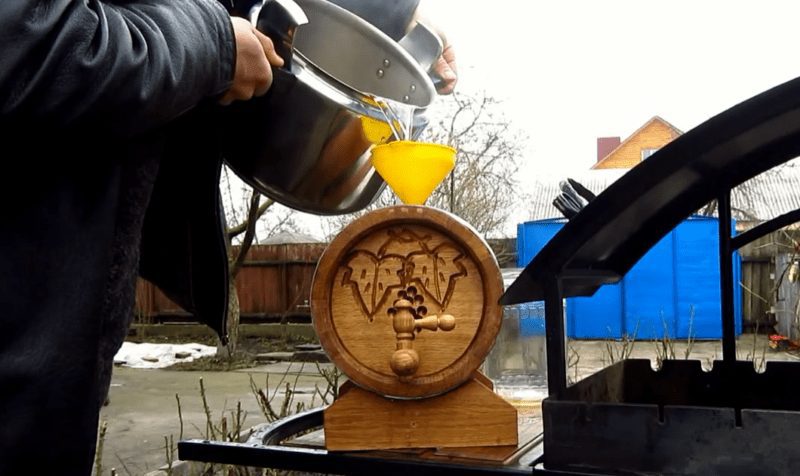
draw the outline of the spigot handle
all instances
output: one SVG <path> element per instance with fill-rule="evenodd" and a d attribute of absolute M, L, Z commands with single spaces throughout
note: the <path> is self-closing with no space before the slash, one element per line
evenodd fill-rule
<path fill-rule="evenodd" d="M 440 329 L 444 331 L 451 331 L 455 326 L 455 320 L 454 316 L 448 314 L 444 314 L 440 316 L 434 315 L 424 317 L 416 320 L 415 324 L 418 329 L 425 329 L 433 331 L 436 331 Z"/>

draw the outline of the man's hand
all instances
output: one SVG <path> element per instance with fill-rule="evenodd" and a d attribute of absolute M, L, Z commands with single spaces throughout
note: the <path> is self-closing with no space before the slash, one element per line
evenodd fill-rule
<path fill-rule="evenodd" d="M 239 17 L 231 17 L 235 38 L 237 55 L 233 83 L 231 87 L 218 102 L 223 105 L 228 105 L 237 100 L 248 100 L 255 96 L 265 95 L 272 83 L 272 73 L 271 66 L 283 66 L 283 60 L 275 51 L 272 41 L 266 36 L 260 32 L 247 20 Z"/>
<path fill-rule="evenodd" d="M 439 94 L 449 94 L 453 92 L 458 79 L 455 53 L 452 45 L 446 44 L 441 55 L 433 67 L 434 72 L 442 79 L 442 81 L 438 88 Z"/>
<path fill-rule="evenodd" d="M 447 36 L 442 29 L 437 26 L 436 23 L 431 21 L 431 15 L 426 10 L 426 1 L 421 1 L 415 13 L 409 29 L 416 22 L 421 22 L 435 31 L 440 38 L 443 46 L 443 50 L 442 54 L 432 68 L 434 74 L 441 78 L 441 82 L 437 86 L 437 92 L 440 94 L 449 94 L 454 91 L 458 78 L 455 50 L 448 40 Z"/>

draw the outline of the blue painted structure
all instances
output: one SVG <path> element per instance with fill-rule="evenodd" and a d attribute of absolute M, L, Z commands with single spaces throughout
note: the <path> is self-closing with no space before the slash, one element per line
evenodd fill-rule
<path fill-rule="evenodd" d="M 514 306 L 519 311 L 520 333 L 521 337 L 545 336 L 544 303 L 542 300 L 528 303 L 518 304 Z"/>
<path fill-rule="evenodd" d="M 660 339 L 665 336 L 677 339 L 720 339 L 722 335 L 719 281 L 718 218 L 693 216 L 681 223 L 652 248 L 626 275 L 618 284 L 602 286 L 592 297 L 573 297 L 566 300 L 566 321 L 567 335 L 571 338 L 619 338 L 626 336 L 642 339 Z M 562 218 L 528 222 L 518 225 L 517 247 L 519 267 L 524 267 L 561 228 L 565 222 Z M 741 272 L 741 258 L 734 252 L 734 307 L 736 335 L 742 333 L 742 299 L 739 287 Z"/>

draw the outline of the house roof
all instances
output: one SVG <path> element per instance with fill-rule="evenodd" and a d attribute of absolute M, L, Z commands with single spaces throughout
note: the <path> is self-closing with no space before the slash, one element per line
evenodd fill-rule
<path fill-rule="evenodd" d="M 318 239 L 309 235 L 293 232 L 287 232 L 285 231 L 274 234 L 263 240 L 259 240 L 258 244 L 267 245 L 290 244 L 321 243 Z"/>
<path fill-rule="evenodd" d="M 733 215 L 738 221 L 749 222 L 760 222 L 791 211 L 800 208 L 800 159 L 794 159 L 784 166 L 770 170 L 753 178 L 733 189 L 731 199 Z M 534 180 L 530 187 L 531 195 L 529 219 L 533 221 L 564 217 L 552 203 L 560 192 L 559 183 L 568 177 L 540 177 Z M 595 194 L 599 194 L 630 170 L 626 169 L 597 169 L 569 175 L 569 177 L 579 182 Z M 716 215 L 715 209 L 712 214 Z"/>
<path fill-rule="evenodd" d="M 765 221 L 774 217 L 800 208 L 800 159 L 795 159 L 784 166 L 776 169 L 772 169 L 742 184 L 733 190 L 732 197 L 732 209 L 735 219 L 746 221 Z"/>
<path fill-rule="evenodd" d="M 616 152 L 624 147 L 640 133 L 655 122 L 659 122 L 671 129 L 676 137 L 682 135 L 683 132 L 670 123 L 659 116 L 656 115 L 649 120 L 619 144 L 616 148 L 611 151 L 604 157 L 596 162 L 591 168 L 600 168 L 599 166 L 609 158 L 613 156 Z"/>
<path fill-rule="evenodd" d="M 770 169 L 800 156 L 800 77 L 763 93 L 721 113 L 671 142 L 617 180 L 573 218 L 546 244 L 504 294 L 500 302 L 507 305 L 544 299 L 544 295 L 591 296 L 602 285 L 619 281 L 638 260 L 681 221 L 715 198 L 726 196 L 728 190 Z"/>

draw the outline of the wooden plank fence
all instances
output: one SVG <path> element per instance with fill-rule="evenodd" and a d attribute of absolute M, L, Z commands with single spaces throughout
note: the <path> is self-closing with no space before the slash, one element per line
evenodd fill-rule
<path fill-rule="evenodd" d="M 239 298 L 242 322 L 273 322 L 308 321 L 310 317 L 309 299 L 312 279 L 316 264 L 326 245 L 322 243 L 293 243 L 272 245 L 253 245 L 235 281 Z M 136 290 L 136 323 L 152 323 L 174 321 L 181 322 L 192 321 L 191 316 L 168 298 L 154 285 L 140 278 Z"/>
<path fill-rule="evenodd" d="M 745 331 L 774 332 L 777 318 L 775 312 L 776 303 L 786 297 L 779 294 L 778 284 L 785 278 L 785 265 L 777 265 L 779 255 L 790 254 L 794 253 L 796 248 L 795 242 L 800 241 L 800 231 L 793 228 L 786 228 L 761 238 L 739 250 L 742 258 L 742 271 L 740 284 L 742 295 L 743 327 Z"/>
<path fill-rule="evenodd" d="M 311 284 L 317 261 L 327 245 L 323 243 L 302 244 L 290 243 L 274 245 L 253 245 L 237 278 L 237 288 L 243 322 L 258 323 L 281 322 L 308 322 L 310 318 L 309 300 Z M 775 323 L 775 315 L 771 312 L 776 299 L 775 284 L 781 270 L 775 270 L 775 255 L 786 250 L 786 237 L 773 234 L 741 249 L 742 265 L 740 288 L 742 295 L 743 326 L 745 331 L 761 330 L 768 331 Z M 149 282 L 139 279 L 136 291 L 136 323 L 191 322 L 191 316 L 170 300 Z M 492 243 L 494 248 L 510 247 L 512 243 Z M 514 263 L 502 263 L 507 267 Z"/>
<path fill-rule="evenodd" d="M 773 290 L 774 282 L 774 261 L 769 258 L 743 258 L 742 263 L 741 284 L 742 302 L 742 312 L 743 326 L 746 331 L 766 330 L 774 324 L 771 310 L 775 300 L 775 294 Z"/>

